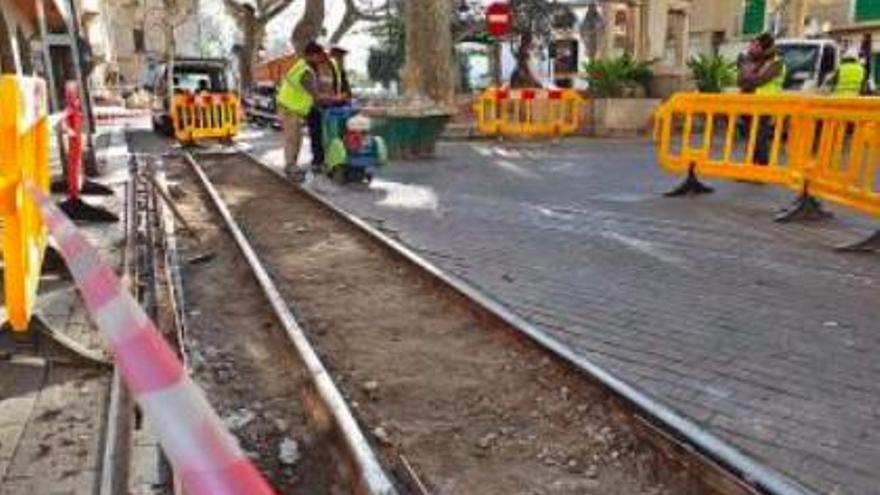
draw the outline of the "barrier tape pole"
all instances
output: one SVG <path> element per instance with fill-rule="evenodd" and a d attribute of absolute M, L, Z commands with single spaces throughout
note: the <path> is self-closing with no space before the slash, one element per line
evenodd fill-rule
<path fill-rule="evenodd" d="M 71 81 L 66 84 L 65 88 L 66 106 L 66 120 L 68 135 L 67 187 L 69 200 L 75 201 L 79 199 L 81 185 L 80 180 L 83 152 L 83 142 L 82 138 L 83 126 L 83 118 L 82 107 L 77 84 Z"/>
<path fill-rule="evenodd" d="M 89 313 L 109 344 L 122 377 L 146 415 L 156 427 L 161 444 L 188 495 L 274 495 L 274 491 L 245 456 L 232 435 L 228 432 L 200 389 L 187 375 L 179 359 L 137 302 L 122 286 L 114 271 L 100 260 L 99 253 L 74 225 L 52 202 L 50 197 L 30 182 L 26 191 L 38 205 L 50 233 L 57 243 L 83 297 Z"/>
<path fill-rule="evenodd" d="M 114 191 L 103 185 L 83 178 L 83 159 L 84 155 L 83 128 L 83 109 L 77 82 L 69 81 L 65 86 L 66 112 L 64 121 L 66 131 L 68 135 L 68 146 L 66 176 L 67 199 L 60 204 L 62 211 L 72 219 L 79 221 L 112 222 L 118 221 L 118 216 L 104 209 L 90 205 L 81 199 L 82 194 L 93 194 L 112 195 Z"/>

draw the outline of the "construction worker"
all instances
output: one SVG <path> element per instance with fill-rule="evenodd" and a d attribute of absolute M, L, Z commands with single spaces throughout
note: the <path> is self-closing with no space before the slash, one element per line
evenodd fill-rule
<path fill-rule="evenodd" d="M 842 59 L 839 69 L 832 79 L 833 91 L 833 96 L 842 97 L 856 97 L 860 95 L 864 86 L 867 73 L 866 69 L 860 61 L 858 53 L 855 47 L 852 47 L 847 50 Z"/>
<path fill-rule="evenodd" d="M 747 93 L 752 92 L 758 95 L 777 95 L 782 92 L 786 76 L 786 69 L 776 47 L 773 35 L 769 33 L 763 33 L 756 38 L 748 53 L 749 63 L 743 64 L 744 72 L 739 75 L 739 84 L 742 91 Z M 765 165 L 769 163 L 771 147 L 775 129 L 773 117 L 764 116 L 759 119 L 753 159 L 756 164 Z"/>
<path fill-rule="evenodd" d="M 324 108 L 336 105 L 335 72 L 331 59 L 321 47 L 321 55 L 319 63 L 314 67 L 316 78 L 316 100 L 307 117 L 312 155 L 312 170 L 318 172 L 324 167 L 323 124 Z"/>
<path fill-rule="evenodd" d="M 347 50 L 339 46 L 333 46 L 330 51 L 330 59 L 334 72 L 334 86 L 337 99 L 341 102 L 347 102 L 351 100 L 352 96 L 352 90 L 346 73 L 345 62 L 345 58 L 348 52 Z"/>
<path fill-rule="evenodd" d="M 282 124 L 285 149 L 285 173 L 290 177 L 300 181 L 305 179 L 305 171 L 298 166 L 298 158 L 302 142 L 302 126 L 304 121 L 314 109 L 317 92 L 316 67 L 323 62 L 325 55 L 323 50 L 317 43 L 311 42 L 305 48 L 304 57 L 300 57 L 289 70 L 281 81 L 276 100 Z"/>

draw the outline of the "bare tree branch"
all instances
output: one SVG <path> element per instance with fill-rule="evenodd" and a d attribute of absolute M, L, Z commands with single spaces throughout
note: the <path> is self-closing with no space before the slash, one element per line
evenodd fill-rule
<path fill-rule="evenodd" d="M 240 3 L 236 0 L 224 0 L 224 5 L 225 9 L 230 16 L 234 18 L 237 23 L 243 22 L 241 21 L 248 16 L 250 9 L 247 5 Z"/>
<path fill-rule="evenodd" d="M 268 5 L 263 9 L 263 13 L 259 17 L 262 22 L 265 18 L 266 23 L 273 18 L 278 15 L 293 3 L 294 0 L 278 0 L 272 4 Z"/>
<path fill-rule="evenodd" d="M 385 14 L 380 14 L 384 6 L 375 7 L 369 12 L 358 6 L 355 0 L 344 0 L 345 6 L 345 12 L 342 19 L 330 38 L 330 43 L 335 44 L 339 42 L 357 23 L 362 21 L 371 22 L 378 22 L 385 18 Z"/>
<path fill-rule="evenodd" d="M 294 28 L 291 35 L 291 41 L 297 54 L 302 54 L 307 43 L 316 39 L 322 34 L 325 15 L 325 9 L 324 0 L 305 0 L 305 8 L 301 17 Z"/>

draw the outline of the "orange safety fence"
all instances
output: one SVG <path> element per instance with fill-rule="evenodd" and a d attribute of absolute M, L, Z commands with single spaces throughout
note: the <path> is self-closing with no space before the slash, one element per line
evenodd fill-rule
<path fill-rule="evenodd" d="M 474 106 L 477 130 L 482 134 L 527 137 L 535 137 L 565 135 L 573 134 L 579 129 L 585 100 L 574 90 L 566 89 L 524 89 L 488 88 L 478 99 Z"/>
<path fill-rule="evenodd" d="M 227 139 L 235 136 L 239 131 L 241 123 L 241 106 L 238 97 L 231 93 L 208 93 L 204 92 L 197 94 L 178 94 L 174 96 L 171 112 L 175 138 L 182 142 L 190 142 L 201 139 Z"/>
<path fill-rule="evenodd" d="M 672 195 L 707 192 L 695 177 L 710 177 L 775 184 L 795 190 L 804 198 L 823 199 L 872 216 L 880 217 L 880 181 L 876 175 L 880 163 L 880 98 L 830 98 L 821 96 L 717 94 L 680 93 L 671 98 L 656 113 L 654 138 L 657 142 L 658 160 L 664 170 L 678 174 L 687 174 L 688 178 Z"/>
<path fill-rule="evenodd" d="M 8 320 L 14 331 L 23 332 L 27 330 L 34 306 L 47 240 L 46 230 L 37 205 L 25 191 L 29 187 L 35 187 L 48 195 L 50 180 L 49 151 L 49 118 L 46 102 L 47 91 L 44 81 L 35 78 L 0 76 L 0 140 L 3 144 L 3 150 L 0 154 L 0 215 L 3 221 L 4 294 Z"/>

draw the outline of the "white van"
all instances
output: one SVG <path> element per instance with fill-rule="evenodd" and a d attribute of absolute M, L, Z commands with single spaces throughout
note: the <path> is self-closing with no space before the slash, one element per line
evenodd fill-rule
<path fill-rule="evenodd" d="M 784 84 L 784 90 L 812 93 L 818 93 L 822 91 L 836 72 L 840 64 L 841 55 L 839 45 L 831 39 L 798 39 L 779 39 L 776 44 L 787 70 L 787 75 Z"/>

